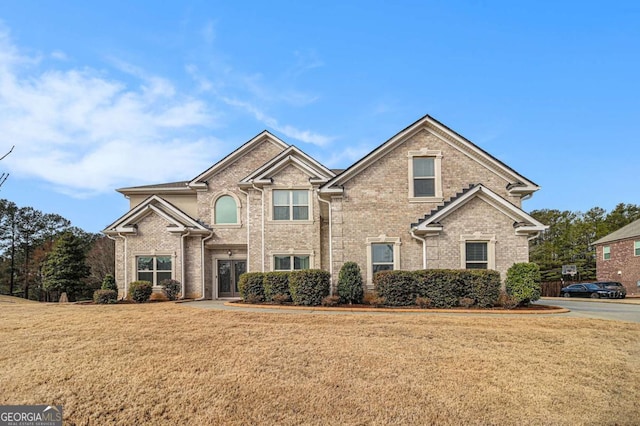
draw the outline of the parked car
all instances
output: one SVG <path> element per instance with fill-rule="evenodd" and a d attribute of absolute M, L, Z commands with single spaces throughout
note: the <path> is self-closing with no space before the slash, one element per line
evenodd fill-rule
<path fill-rule="evenodd" d="M 573 284 L 562 288 L 560 294 L 561 297 L 579 297 L 602 298 L 616 298 L 616 290 L 604 288 L 595 283 L 582 283 L 580 284 Z"/>
<path fill-rule="evenodd" d="M 615 291 L 615 298 L 619 298 L 622 299 L 626 297 L 627 292 L 625 287 L 619 282 L 596 282 L 595 284 L 601 287 L 602 288 Z"/>

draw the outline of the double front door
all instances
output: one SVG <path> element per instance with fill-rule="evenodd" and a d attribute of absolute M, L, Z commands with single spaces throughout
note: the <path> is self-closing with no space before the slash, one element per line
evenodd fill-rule
<path fill-rule="evenodd" d="M 217 263 L 218 289 L 218 297 L 222 298 L 225 297 L 241 297 L 238 288 L 238 283 L 240 275 L 246 272 L 246 260 L 218 260 Z"/>

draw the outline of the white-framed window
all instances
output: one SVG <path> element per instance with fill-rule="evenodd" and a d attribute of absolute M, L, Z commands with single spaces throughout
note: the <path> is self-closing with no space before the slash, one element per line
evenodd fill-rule
<path fill-rule="evenodd" d="M 611 257 L 610 246 L 603 246 L 603 260 L 610 260 Z"/>
<path fill-rule="evenodd" d="M 634 255 L 636 256 L 640 256 L 640 241 L 635 241 L 634 244 Z"/>
<path fill-rule="evenodd" d="M 400 269 L 400 252 L 401 242 L 400 238 L 392 237 L 388 237 L 384 234 L 377 237 L 371 237 L 366 239 L 367 253 L 367 285 L 371 287 L 373 284 L 373 277 L 375 273 L 387 270 L 395 270 Z"/>
<path fill-rule="evenodd" d="M 221 195 L 215 202 L 214 208 L 215 224 L 238 224 L 238 207 L 236 201 L 232 196 L 228 195 Z"/>
<path fill-rule="evenodd" d="M 151 282 L 154 286 L 158 286 L 163 280 L 172 278 L 172 256 L 168 255 L 162 256 L 136 256 L 136 262 L 137 280 L 142 280 Z"/>
<path fill-rule="evenodd" d="M 310 255 L 302 255 L 298 254 L 296 255 L 274 255 L 273 258 L 274 265 L 273 270 L 276 271 L 287 271 L 309 269 L 310 267 Z"/>
<path fill-rule="evenodd" d="M 485 241 L 479 242 L 477 241 L 465 242 L 465 269 L 488 269 L 488 243 Z"/>
<path fill-rule="evenodd" d="M 495 235 L 476 232 L 472 234 L 465 234 L 460 236 L 460 267 L 463 269 L 489 269 L 493 270 L 496 268 L 495 261 L 495 251 L 496 239 Z"/>
<path fill-rule="evenodd" d="M 441 162 L 442 156 L 441 151 L 424 149 L 417 151 L 410 151 L 408 154 L 409 161 L 408 165 L 409 189 L 409 200 L 413 202 L 437 202 L 442 201 L 443 197 L 442 192 L 441 167 Z"/>
<path fill-rule="evenodd" d="M 273 209 L 273 220 L 278 221 L 306 221 L 310 219 L 309 190 L 276 190 L 278 189 L 272 191 Z"/>

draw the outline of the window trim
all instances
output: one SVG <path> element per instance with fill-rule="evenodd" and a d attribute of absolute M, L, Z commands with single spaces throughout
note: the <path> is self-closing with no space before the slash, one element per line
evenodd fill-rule
<path fill-rule="evenodd" d="M 215 228 L 238 228 L 242 227 L 242 217 L 241 210 L 242 204 L 240 198 L 234 193 L 226 190 L 216 194 L 212 199 L 211 218 L 211 222 Z M 236 223 L 221 223 L 223 224 L 216 223 L 216 205 L 219 199 L 225 196 L 229 196 L 233 198 L 236 204 Z"/>
<path fill-rule="evenodd" d="M 139 272 L 141 272 L 138 268 L 138 259 L 141 257 L 148 257 L 153 258 L 153 263 L 154 269 L 150 270 L 142 270 L 142 272 L 152 272 L 153 279 L 152 283 L 153 287 L 159 287 L 159 282 L 157 279 L 157 273 L 158 271 L 156 262 L 158 257 L 167 257 L 171 259 L 171 270 L 159 270 L 162 272 L 170 272 L 170 279 L 175 279 L 176 257 L 171 253 L 135 253 L 133 257 L 134 269 L 136 280 L 140 280 L 139 277 Z"/>
<path fill-rule="evenodd" d="M 309 224 L 313 223 L 313 191 L 308 187 L 275 187 L 268 190 L 269 209 L 268 220 L 270 223 L 279 224 Z M 275 210 L 274 195 L 274 191 L 288 191 L 289 195 L 289 219 L 274 219 L 274 208 Z M 293 201 L 293 191 L 307 192 L 307 209 L 308 215 L 307 219 L 293 219 L 293 210 L 294 206 Z"/>
<path fill-rule="evenodd" d="M 401 239 L 398 237 L 389 237 L 384 234 L 374 237 L 370 237 L 366 238 L 366 252 L 367 260 L 366 283 L 369 288 L 373 288 L 373 258 L 372 245 L 377 244 L 393 244 L 393 270 L 399 270 L 401 267 Z"/>
<path fill-rule="evenodd" d="M 460 235 L 460 269 L 467 269 L 466 254 L 466 244 L 476 242 L 483 243 L 487 243 L 487 270 L 496 270 L 496 255 L 495 251 L 496 241 L 496 236 L 492 234 L 483 234 L 478 232 L 473 234 L 466 234 Z"/>
<path fill-rule="evenodd" d="M 410 202 L 440 202 L 444 201 L 442 187 L 442 168 L 441 164 L 442 160 L 442 152 L 438 150 L 430 150 L 426 148 L 421 148 L 423 149 L 408 152 L 408 198 Z M 434 196 L 416 196 L 414 192 L 414 181 L 413 160 L 420 157 L 429 158 L 434 158 Z"/>
<path fill-rule="evenodd" d="M 636 240 L 635 242 L 634 240 L 634 256 L 639 257 L 640 257 L 640 240 Z"/>
<path fill-rule="evenodd" d="M 611 259 L 611 246 L 609 245 L 605 245 L 607 246 L 603 246 L 603 260 L 606 261 Z"/>

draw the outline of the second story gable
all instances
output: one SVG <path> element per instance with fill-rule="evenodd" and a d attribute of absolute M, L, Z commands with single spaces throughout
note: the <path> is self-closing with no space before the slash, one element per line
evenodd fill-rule
<path fill-rule="evenodd" d="M 372 193 L 379 194 L 395 205 L 408 203 L 427 204 L 432 208 L 452 197 L 471 184 L 481 183 L 519 208 L 523 199 L 539 189 L 538 185 L 518 173 L 468 140 L 427 115 L 401 131 L 323 186 L 322 192 L 329 194 L 343 194 L 348 197 Z"/>

